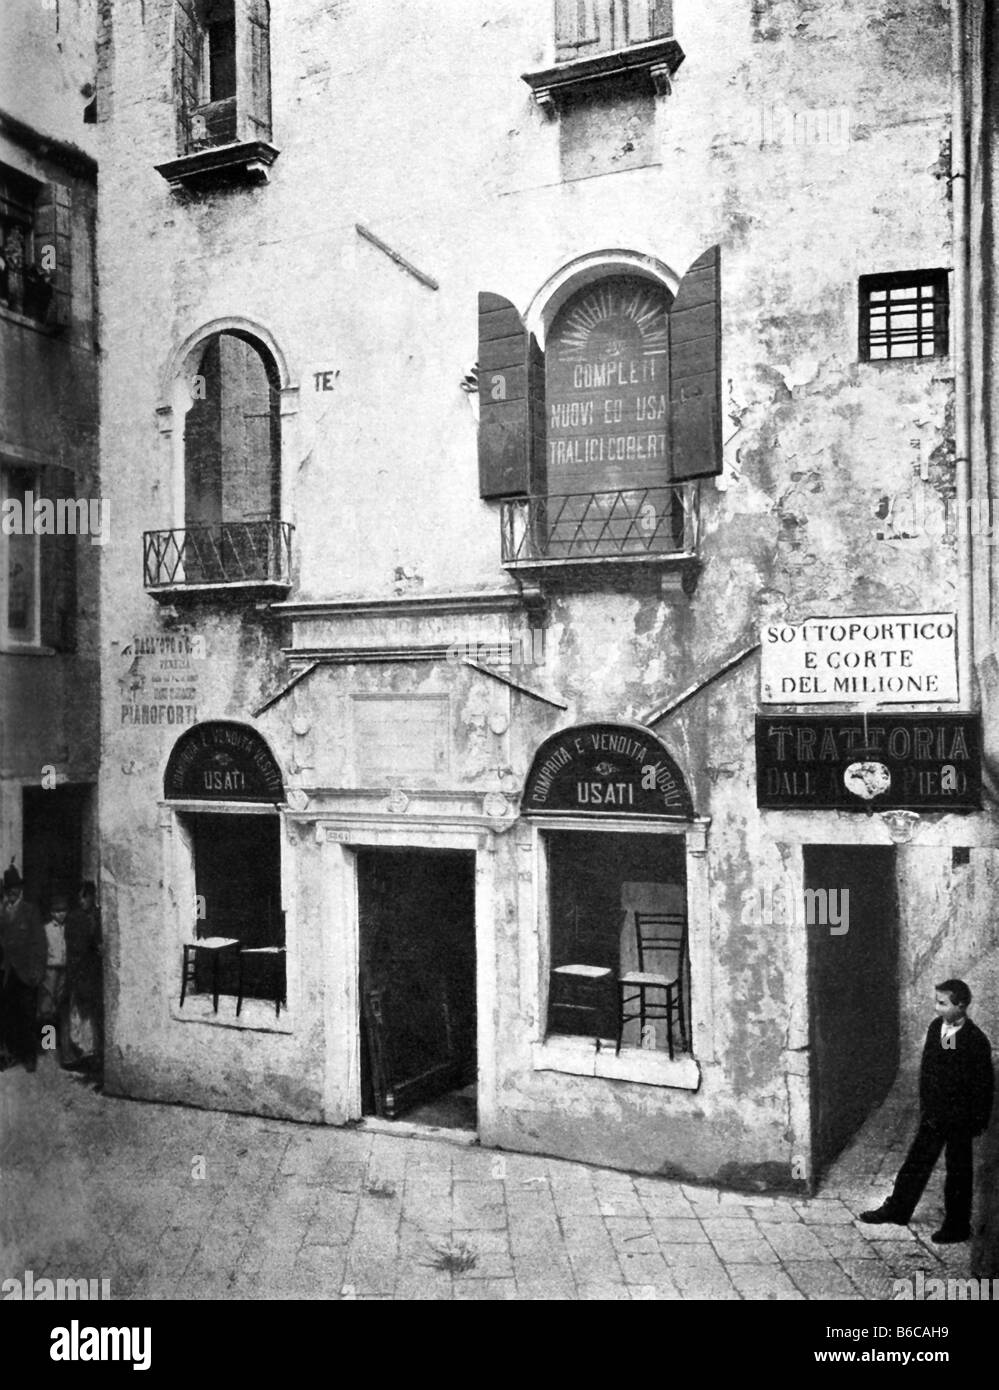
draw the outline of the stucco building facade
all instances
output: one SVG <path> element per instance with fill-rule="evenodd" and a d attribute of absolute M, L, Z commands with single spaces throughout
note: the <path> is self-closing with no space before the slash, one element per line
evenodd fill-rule
<path fill-rule="evenodd" d="M 108 948 L 106 1080 L 113 1091 L 333 1124 L 404 1114 L 444 1092 L 473 1096 L 482 1143 L 755 1188 L 807 1186 L 880 1098 L 920 1037 L 933 984 L 945 972 L 996 985 L 993 885 L 997 839 L 977 690 L 991 627 L 972 642 L 972 576 L 983 552 L 960 519 L 973 449 L 983 470 L 983 402 L 961 374 L 976 269 L 956 256 L 957 201 L 952 16 L 933 0 L 823 7 L 803 3 L 366 3 L 102 4 L 97 112 L 102 141 L 103 472 L 115 509 L 114 540 L 103 554 L 102 894 Z M 640 1009 L 637 974 L 669 977 L 643 1017 L 618 1020 Z"/>

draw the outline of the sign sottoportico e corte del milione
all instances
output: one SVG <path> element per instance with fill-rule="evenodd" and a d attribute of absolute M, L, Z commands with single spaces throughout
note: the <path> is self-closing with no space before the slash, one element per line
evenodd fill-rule
<path fill-rule="evenodd" d="M 957 619 L 954 613 L 814 617 L 800 623 L 768 623 L 761 631 L 761 702 L 765 704 L 819 704 L 842 703 L 872 707 L 885 704 L 951 703 L 958 702 Z"/>

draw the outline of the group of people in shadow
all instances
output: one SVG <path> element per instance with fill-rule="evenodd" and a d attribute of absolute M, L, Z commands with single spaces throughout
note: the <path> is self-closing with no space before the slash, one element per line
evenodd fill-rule
<path fill-rule="evenodd" d="M 3 874 L 0 910 L 0 1071 L 21 1064 L 28 1073 L 36 1070 L 39 1051 L 54 1051 L 62 1067 L 94 1073 L 100 1070 L 102 1054 L 101 1018 L 102 996 L 101 929 L 94 882 L 82 882 L 74 899 L 62 892 L 52 895 L 46 921 L 35 904 L 25 897 L 22 877 L 12 862 Z"/>

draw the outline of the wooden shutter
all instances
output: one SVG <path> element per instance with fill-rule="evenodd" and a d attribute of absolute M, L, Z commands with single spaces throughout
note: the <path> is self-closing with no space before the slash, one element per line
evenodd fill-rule
<path fill-rule="evenodd" d="M 254 140 L 271 141 L 271 114 L 269 14 L 268 0 L 235 0 L 237 75 L 237 139 L 245 141 Z"/>
<path fill-rule="evenodd" d="M 627 0 L 626 6 L 627 24 L 627 43 L 637 44 L 672 35 L 672 0 Z"/>
<path fill-rule="evenodd" d="M 40 549 L 40 632 L 42 645 L 61 652 L 73 652 L 76 647 L 76 620 L 77 598 L 76 569 L 76 547 L 81 541 L 73 534 L 39 536 L 37 543 Z M 61 499 L 70 499 L 75 497 L 75 477 L 71 470 L 56 466 L 49 466 L 40 471 L 39 479 L 44 489 L 43 495 L 57 503 Z"/>
<path fill-rule="evenodd" d="M 608 0 L 555 0 L 555 30 L 556 56 L 559 61 L 567 61 L 574 58 L 587 56 L 610 44 Z"/>
<path fill-rule="evenodd" d="M 529 378 L 537 374 L 528 367 L 538 354 L 516 309 L 508 300 L 483 291 L 479 296 L 479 463 L 480 495 L 485 499 L 526 495 L 529 489 L 531 442 L 532 430 L 537 421 L 532 415 Z"/>
<path fill-rule="evenodd" d="M 43 270 L 50 266 L 52 294 L 48 307 L 46 321 L 51 326 L 67 327 L 71 321 L 72 252 L 72 189 L 66 185 L 51 183 L 43 186 L 36 203 L 34 225 L 34 260 L 36 267 Z"/>
<path fill-rule="evenodd" d="M 181 154 L 189 152 L 197 142 L 192 141 L 191 118 L 201 103 L 203 33 L 198 17 L 196 0 L 174 0 L 174 97 L 177 115 L 178 149 Z"/>
<path fill-rule="evenodd" d="M 720 378 L 720 247 L 714 246 L 695 261 L 683 279 L 670 312 L 670 414 L 672 479 L 677 482 L 719 474 L 722 470 Z"/>

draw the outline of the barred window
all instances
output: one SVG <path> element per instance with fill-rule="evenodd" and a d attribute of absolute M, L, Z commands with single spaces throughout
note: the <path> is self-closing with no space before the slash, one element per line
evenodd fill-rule
<path fill-rule="evenodd" d="M 947 270 L 934 270 L 862 276 L 860 280 L 860 360 L 867 361 L 910 359 L 947 355 L 949 350 L 948 335 L 949 304 Z"/>

